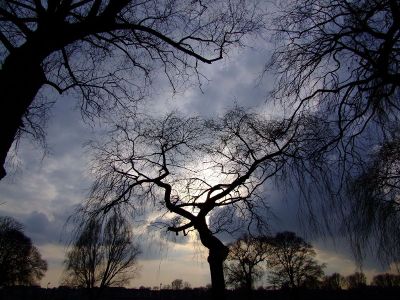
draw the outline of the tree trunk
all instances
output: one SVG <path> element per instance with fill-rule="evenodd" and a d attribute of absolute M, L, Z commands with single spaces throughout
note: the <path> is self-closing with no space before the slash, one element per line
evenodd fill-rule
<path fill-rule="evenodd" d="M 245 287 L 248 292 L 251 292 L 253 287 L 252 285 L 253 285 L 252 275 L 251 272 L 252 272 L 250 268 L 249 271 L 246 275 L 246 287 Z"/>
<path fill-rule="evenodd" d="M 208 264 L 209 262 L 211 276 L 212 290 L 213 299 L 225 299 L 225 285 L 223 267 L 223 263 L 226 257 L 224 249 L 209 249 Z"/>
<path fill-rule="evenodd" d="M 205 222 L 200 226 L 196 226 L 197 231 L 198 230 L 202 244 L 209 249 L 208 263 L 210 267 L 212 290 L 212 299 L 217 300 L 221 300 L 225 299 L 225 283 L 224 278 L 223 263 L 227 257 L 229 250 L 219 239 L 212 235 Z"/>
<path fill-rule="evenodd" d="M 0 111 L 0 180 L 6 175 L 4 165 L 8 152 L 14 141 L 18 131 L 23 125 L 22 119 L 24 115 L 28 110 L 31 104 L 39 90 L 44 84 L 46 79 L 43 71 L 41 67 L 41 59 L 38 54 L 29 50 L 33 48 L 22 46 L 11 53 L 4 62 L 0 71 L 0 90 L 2 101 L 2 105 Z"/>

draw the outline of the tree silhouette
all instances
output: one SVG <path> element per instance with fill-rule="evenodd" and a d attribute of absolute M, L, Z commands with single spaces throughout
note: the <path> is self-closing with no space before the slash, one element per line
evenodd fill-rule
<path fill-rule="evenodd" d="M 186 290 L 190 290 L 192 287 L 190 283 L 191 282 L 185 281 L 183 283 L 183 289 Z"/>
<path fill-rule="evenodd" d="M 280 233 L 277 233 L 275 237 L 270 239 L 271 248 L 268 262 L 270 269 L 269 282 L 277 286 L 294 288 L 303 286 L 311 281 L 319 280 L 323 275 L 323 269 L 325 265 L 319 265 L 315 259 L 316 254 L 311 245 L 306 242 L 300 237 L 296 236 L 294 232 L 284 232 Z"/>
<path fill-rule="evenodd" d="M 348 289 L 353 289 L 362 288 L 366 287 L 367 283 L 366 282 L 366 277 L 364 273 L 360 272 L 356 272 L 353 274 L 349 275 L 346 277 L 346 281 Z"/>
<path fill-rule="evenodd" d="M 398 274 L 392 274 L 386 273 L 384 274 L 379 274 L 374 276 L 372 281 L 371 285 L 384 288 L 399 287 L 400 287 L 400 275 Z"/>
<path fill-rule="evenodd" d="M 44 275 L 47 269 L 47 263 L 42 259 L 38 250 L 32 245 L 32 241 L 24 234 L 22 225 L 9 217 L 0 217 L 0 287 L 16 285 L 32 285 L 37 283 Z"/>
<path fill-rule="evenodd" d="M 5 176 L 4 164 L 8 152 L 14 140 L 22 133 L 32 134 L 34 138 L 43 138 L 44 131 L 42 123 L 47 114 L 47 110 L 54 101 L 45 97 L 46 92 L 41 93 L 41 87 L 48 86 L 61 94 L 70 92 L 81 97 L 80 103 L 82 114 L 89 117 L 99 115 L 117 106 L 125 111 L 135 106 L 135 100 L 141 99 L 152 78 L 152 70 L 156 69 L 164 71 L 173 88 L 180 80 L 186 81 L 191 75 L 201 76 L 198 72 L 198 62 L 209 64 L 222 58 L 232 45 L 241 45 L 243 35 L 257 31 L 261 25 L 258 11 L 245 0 L 222 1 L 200 0 L 193 1 L 177 0 L 160 1 L 152 0 L 139 2 L 130 0 L 113 1 L 95 0 L 82 1 L 66 0 L 38 1 L 34 0 L 24 1 L 5 0 L 0 3 L 0 90 L 4 99 L 0 117 L 0 179 Z"/>
<path fill-rule="evenodd" d="M 92 144 L 92 148 L 95 153 L 93 171 L 96 178 L 89 201 L 85 210 L 103 213 L 116 206 L 131 208 L 136 212 L 148 208 L 162 215 L 157 219 L 159 224 L 166 224 L 167 229 L 177 234 L 181 233 L 185 235 L 192 231 L 197 231 L 201 243 L 209 250 L 208 261 L 210 266 L 211 280 L 215 298 L 223 297 L 224 289 L 223 263 L 228 254 L 228 249 L 214 234 L 218 232 L 233 232 L 238 229 L 264 226 L 263 217 L 268 201 L 257 193 L 259 187 L 266 182 L 284 173 L 286 165 L 302 157 L 317 139 L 318 132 L 313 119 L 306 118 L 300 122 L 293 123 L 289 120 L 267 120 L 255 114 L 246 113 L 239 107 L 228 112 L 221 118 L 205 121 L 195 117 L 181 117 L 174 112 L 161 119 L 144 116 L 142 119 L 128 119 L 113 130 L 113 134 L 102 141 Z"/>
<path fill-rule="evenodd" d="M 179 290 L 183 288 L 183 280 L 181 279 L 176 279 L 172 281 L 171 286 L 173 290 Z"/>
<path fill-rule="evenodd" d="M 126 221 L 118 214 L 114 212 L 107 220 L 91 219 L 86 221 L 70 250 L 66 253 L 64 283 L 67 285 L 91 289 L 95 287 L 99 287 L 101 292 L 103 288 L 113 286 L 122 286 L 128 284 L 130 279 L 134 278 L 137 274 L 139 270 L 137 263 L 137 258 L 140 253 L 138 246 L 133 243 L 131 239 L 131 229 Z"/>
<path fill-rule="evenodd" d="M 326 289 L 331 290 L 339 290 L 343 289 L 346 285 L 346 281 L 344 277 L 340 274 L 338 273 L 334 273 L 332 274 L 324 277 L 323 280 L 322 286 Z"/>
<path fill-rule="evenodd" d="M 294 114 L 309 112 L 320 118 L 331 129 L 314 150 L 311 161 L 299 177 L 307 175 L 326 189 L 327 196 L 336 202 L 320 201 L 322 194 L 319 189 L 319 202 L 326 204 L 324 213 L 330 215 L 327 226 L 335 225 L 332 207 L 339 208 L 338 216 L 347 227 L 350 238 L 358 258 L 362 258 L 368 242 L 377 247 L 376 252 L 381 259 L 391 262 L 399 260 L 399 235 L 397 230 L 400 218 L 397 197 L 398 160 L 399 152 L 398 142 L 400 86 L 400 24 L 397 19 L 400 12 L 400 0 L 326 1 L 322 0 L 290 1 L 281 1 L 271 25 L 276 31 L 275 39 L 277 47 L 266 69 L 276 71 L 278 78 L 273 96 L 289 107 Z M 303 186 L 312 186 L 304 181 Z"/>
<path fill-rule="evenodd" d="M 231 285 L 237 288 L 243 288 L 249 291 L 254 288 L 254 283 L 263 276 L 266 267 L 262 264 L 266 262 L 269 252 L 268 243 L 265 237 L 253 237 L 245 234 L 243 237 L 228 245 L 229 249 L 229 254 L 225 266 L 226 280 L 228 285 Z"/>
<path fill-rule="evenodd" d="M 393 138 L 389 138 L 372 153 L 364 164 L 361 172 L 352 178 L 346 194 L 351 203 L 348 213 L 347 223 L 350 233 L 355 244 L 359 245 L 357 254 L 361 257 L 364 249 L 370 240 L 376 248 L 377 256 L 383 261 L 389 264 L 400 261 L 400 233 L 397 229 L 400 225 L 400 207 L 399 196 L 400 184 L 399 180 L 400 176 L 400 140 L 396 133 Z"/>
<path fill-rule="evenodd" d="M 399 108 L 399 59 L 400 25 L 397 20 L 400 2 L 388 0 L 370 0 L 354 1 L 338 0 L 327 2 L 323 0 L 281 1 L 277 15 L 272 24 L 273 28 L 277 30 L 276 40 L 278 45 L 268 66 L 278 72 L 279 78 L 274 95 L 285 102 L 292 100 L 290 104 L 297 108 L 310 108 L 337 122 L 339 139 L 343 139 L 345 135 L 356 136 L 365 129 L 367 123 L 378 120 L 384 121 L 396 121 Z M 388 122 L 383 122 L 379 124 L 385 126 Z"/>

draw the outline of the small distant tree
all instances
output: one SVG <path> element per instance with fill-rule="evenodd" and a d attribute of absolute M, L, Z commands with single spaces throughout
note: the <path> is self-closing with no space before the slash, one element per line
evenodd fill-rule
<path fill-rule="evenodd" d="M 170 290 L 171 289 L 171 285 L 167 284 L 163 286 L 163 289 L 166 290 Z"/>
<path fill-rule="evenodd" d="M 301 285 L 302 288 L 314 290 L 323 288 L 322 287 L 322 282 L 321 278 L 320 278 L 313 276 L 309 276 L 308 278 L 307 276 Z"/>
<path fill-rule="evenodd" d="M 329 290 L 340 290 L 346 286 L 346 281 L 344 277 L 340 274 L 338 273 L 334 273 L 330 275 L 324 277 L 322 284 L 322 287 Z"/>
<path fill-rule="evenodd" d="M 323 264 L 319 264 L 315 259 L 316 254 L 312 246 L 292 232 L 283 232 L 281 233 L 277 233 L 275 237 L 270 239 L 271 250 L 269 257 L 268 264 L 271 269 L 269 277 L 270 283 L 283 287 L 288 287 L 293 288 L 305 286 L 308 283 L 317 281 L 324 275 L 323 268 L 326 266 Z"/>
<path fill-rule="evenodd" d="M 246 235 L 227 246 L 229 247 L 229 254 L 225 264 L 226 280 L 227 284 L 236 288 L 243 288 L 249 290 L 254 289 L 254 283 L 264 275 L 264 269 L 262 265 L 266 260 L 268 255 L 268 243 L 266 243 L 266 238 L 262 237 L 253 237 Z"/>
<path fill-rule="evenodd" d="M 348 289 L 353 289 L 362 288 L 366 287 L 367 283 L 366 282 L 366 277 L 364 273 L 360 272 L 355 272 L 355 273 L 350 275 L 346 277 L 346 281 Z"/>
<path fill-rule="evenodd" d="M 8 217 L 0 217 L 0 287 L 16 285 L 31 285 L 36 284 L 44 275 L 47 269 L 47 265 L 46 261 L 42 259 L 40 254 L 36 247 L 32 243 L 31 239 L 23 234 L 23 226 L 12 218 Z"/>
<path fill-rule="evenodd" d="M 132 242 L 131 230 L 126 221 L 119 214 L 115 213 L 107 220 L 90 219 L 83 227 L 67 256 L 65 262 L 65 278 L 64 280 L 66 285 L 89 288 L 98 287 L 122 286 L 126 284 L 138 274 L 139 268 L 137 262 L 137 258 L 140 253 L 139 247 Z"/>
<path fill-rule="evenodd" d="M 183 285 L 183 280 L 181 279 L 176 279 L 172 281 L 171 286 L 173 290 L 178 290 L 182 289 Z"/>
<path fill-rule="evenodd" d="M 400 287 L 400 275 L 386 273 L 384 274 L 379 274 L 373 277 L 372 284 L 374 286 L 385 288 L 394 287 Z"/>
<path fill-rule="evenodd" d="M 191 284 L 189 282 L 185 281 L 183 283 L 183 289 L 187 290 L 191 289 Z"/>

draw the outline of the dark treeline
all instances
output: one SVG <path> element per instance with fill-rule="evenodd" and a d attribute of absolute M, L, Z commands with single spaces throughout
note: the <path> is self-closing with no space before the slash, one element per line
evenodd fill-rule
<path fill-rule="evenodd" d="M 312 300 L 313 299 L 335 300 L 360 299 L 366 300 L 373 299 L 397 300 L 400 293 L 400 288 L 379 288 L 370 286 L 362 289 L 344 290 L 331 291 L 327 290 L 289 289 L 285 290 L 267 290 L 263 289 L 251 291 L 251 294 L 243 290 L 231 290 L 227 291 L 227 298 L 231 300 L 248 299 L 254 300 L 263 299 L 277 300 L 302 299 Z M 171 300 L 189 299 L 194 300 L 210 299 L 210 290 L 203 288 L 199 288 L 183 290 L 161 290 L 139 289 L 113 288 L 107 288 L 99 299 L 110 299 L 117 300 L 121 299 L 141 300 L 146 299 L 150 300 L 154 299 Z M 9 287 L 0 289 L 0 299 L 5 300 L 13 300 L 34 299 L 47 300 L 88 299 L 87 290 L 61 287 L 50 289 L 46 289 L 38 287 L 21 287 Z"/>

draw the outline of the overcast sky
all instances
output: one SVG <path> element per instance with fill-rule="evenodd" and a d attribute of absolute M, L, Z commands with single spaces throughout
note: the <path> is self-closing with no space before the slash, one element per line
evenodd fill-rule
<path fill-rule="evenodd" d="M 77 102 L 73 98 L 54 96 L 57 101 L 51 112 L 47 131 L 48 153 L 44 156 L 43 149 L 26 140 L 21 141 L 13 170 L 0 183 L 0 215 L 12 216 L 24 225 L 26 234 L 31 238 L 49 264 L 49 270 L 40 284 L 45 287 L 50 281 L 50 286 L 58 286 L 61 278 L 62 267 L 68 236 L 65 226 L 68 217 L 73 213 L 76 206 L 84 201 L 91 183 L 88 167 L 88 154 L 84 144 L 96 135 L 101 128 L 94 129 L 82 121 L 79 111 L 73 109 Z M 259 79 L 269 54 L 267 42 L 259 41 L 255 48 L 242 49 L 233 53 L 224 60 L 201 68 L 210 81 L 202 85 L 202 91 L 196 86 L 173 95 L 162 77 L 155 83 L 151 99 L 147 99 L 145 109 L 155 114 L 177 109 L 191 115 L 216 116 L 236 104 L 272 115 L 279 114 L 279 108 L 273 108 L 271 104 L 266 104 L 267 91 L 273 84 L 272 78 L 268 76 Z M 143 254 L 140 258 L 142 269 L 141 276 L 131 282 L 131 286 L 138 287 L 142 285 L 151 287 L 163 284 L 170 284 L 173 279 L 180 278 L 190 282 L 194 286 L 203 286 L 210 283 L 210 279 L 206 253 L 198 241 L 188 239 L 179 242 L 159 240 L 156 234 L 154 238 L 148 239 L 142 244 Z M 285 192 L 279 191 L 268 182 L 265 191 L 277 219 L 271 220 L 274 231 L 294 230 L 300 235 L 305 234 L 297 221 L 297 193 L 289 191 Z M 339 272 L 344 275 L 355 272 L 355 265 L 351 252 L 345 242 L 338 238 L 335 249 L 330 241 L 325 241 L 310 236 L 309 240 L 316 247 L 319 261 L 327 263 L 326 273 Z M 381 266 L 372 260 L 367 260 L 363 271 L 370 275 L 382 270 Z"/>

